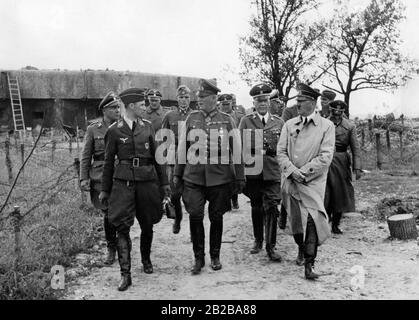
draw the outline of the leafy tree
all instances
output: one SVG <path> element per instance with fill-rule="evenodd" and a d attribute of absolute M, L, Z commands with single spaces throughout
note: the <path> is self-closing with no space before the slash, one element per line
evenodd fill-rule
<path fill-rule="evenodd" d="M 256 9 L 256 14 L 252 16 L 250 23 L 251 29 L 250 34 L 240 39 L 239 55 L 242 62 L 243 69 L 240 75 L 249 85 L 256 81 L 268 81 L 279 90 L 280 94 L 288 97 L 291 89 L 302 79 L 309 84 L 320 78 L 329 68 L 323 67 L 320 71 L 312 72 L 318 55 L 317 46 L 325 31 L 324 25 L 318 22 L 309 22 L 306 18 L 308 13 L 313 13 L 319 3 L 315 0 L 256 0 L 253 4 Z M 310 74 L 306 71 L 311 70 Z"/>
<path fill-rule="evenodd" d="M 349 13 L 347 2 L 339 1 L 333 17 L 327 24 L 325 36 L 322 42 L 327 61 L 333 66 L 327 65 L 321 68 L 329 78 L 329 84 L 322 85 L 343 95 L 345 102 L 349 105 L 351 94 L 356 91 L 366 89 L 392 90 L 404 84 L 416 70 L 416 62 L 403 55 L 400 51 L 401 40 L 398 26 L 404 18 L 405 9 L 400 0 L 371 0 L 365 9 Z M 346 110 L 347 116 L 350 110 Z"/>

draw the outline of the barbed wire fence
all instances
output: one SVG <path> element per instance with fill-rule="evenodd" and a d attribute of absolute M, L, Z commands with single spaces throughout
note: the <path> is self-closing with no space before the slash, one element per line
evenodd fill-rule
<path fill-rule="evenodd" d="M 27 273 L 39 269 L 49 273 L 50 264 L 59 261 L 62 253 L 68 254 L 78 250 L 78 246 L 83 239 L 79 239 L 83 229 L 88 233 L 96 228 L 95 222 L 90 218 L 98 213 L 88 204 L 86 194 L 80 189 L 79 176 L 80 163 L 79 158 L 81 144 L 77 138 L 64 137 L 65 132 L 57 130 L 49 136 L 44 136 L 42 127 L 36 139 L 29 137 L 25 137 L 24 141 L 20 141 L 8 134 L 0 139 L 0 279 L 0 289 L 7 288 L 10 297 L 23 287 L 28 287 Z M 51 246 L 57 251 L 53 258 L 43 264 L 43 257 L 52 255 Z M 12 279 L 12 283 L 4 284 L 5 279 Z M 27 263 L 27 259 L 33 259 L 35 263 Z M 78 149 L 73 149 L 75 141 Z M 29 257 L 33 254 L 38 257 Z M 72 242 L 70 246 L 68 239 Z"/>
<path fill-rule="evenodd" d="M 380 118 L 375 116 L 374 118 L 368 120 L 356 121 L 358 138 L 361 148 L 361 156 L 364 169 L 372 170 L 376 169 L 389 171 L 392 174 L 405 174 L 409 173 L 414 175 L 419 173 L 419 123 L 411 119 L 407 119 L 402 116 L 398 119 L 390 116 Z"/>

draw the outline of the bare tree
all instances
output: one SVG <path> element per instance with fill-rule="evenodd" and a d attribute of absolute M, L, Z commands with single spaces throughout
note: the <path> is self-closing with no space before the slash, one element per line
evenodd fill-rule
<path fill-rule="evenodd" d="M 324 24 L 315 22 L 310 23 L 304 19 L 305 14 L 316 8 L 318 4 L 316 0 L 256 0 L 253 4 L 257 10 L 250 22 L 251 30 L 250 34 L 240 39 L 239 55 L 244 69 L 240 74 L 243 79 L 250 84 L 255 81 L 270 81 L 272 85 L 278 89 L 281 94 L 288 97 L 291 89 L 302 79 L 311 84 L 326 72 L 327 67 L 317 72 L 305 73 L 310 67 L 315 65 L 317 55 L 316 50 L 317 44 L 325 32 Z"/>
<path fill-rule="evenodd" d="M 365 9 L 349 14 L 345 3 L 338 0 L 339 5 L 336 9 L 333 17 L 327 25 L 327 32 L 322 44 L 326 55 L 326 60 L 333 66 L 327 65 L 323 70 L 329 77 L 330 84 L 322 84 L 328 88 L 344 95 L 345 102 L 349 105 L 351 93 L 358 90 L 368 89 L 391 90 L 403 85 L 415 71 L 416 62 L 402 55 L 400 51 L 400 37 L 398 28 L 399 24 L 404 18 L 405 7 L 401 4 L 400 0 L 371 0 Z M 349 117 L 349 110 L 345 111 Z"/>

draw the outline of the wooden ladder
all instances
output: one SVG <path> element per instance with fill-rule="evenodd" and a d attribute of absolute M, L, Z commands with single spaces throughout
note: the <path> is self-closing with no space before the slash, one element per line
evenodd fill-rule
<path fill-rule="evenodd" d="M 20 92 L 18 80 L 17 76 L 13 78 L 8 72 L 7 76 L 10 98 L 11 104 L 14 123 L 14 129 L 20 133 L 25 133 L 25 126 Z"/>

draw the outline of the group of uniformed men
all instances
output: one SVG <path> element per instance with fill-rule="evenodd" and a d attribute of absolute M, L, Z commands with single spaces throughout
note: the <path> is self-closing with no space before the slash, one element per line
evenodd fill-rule
<path fill-rule="evenodd" d="M 232 209 L 238 209 L 238 194 L 242 193 L 250 199 L 254 244 L 249 253 L 256 254 L 262 250 L 264 241 L 267 255 L 271 261 L 281 262 L 282 258 L 276 250 L 277 224 L 282 229 L 288 228 L 298 246 L 297 265 L 305 265 L 305 278 L 313 280 L 320 276 L 313 271 L 318 246 L 330 235 L 329 219 L 332 219 L 332 232 L 340 234 L 339 223 L 343 212 L 354 211 L 354 193 L 352 184 L 351 159 L 347 151 L 350 145 L 356 179 L 360 177 L 359 147 L 354 123 L 347 118 L 348 106 L 342 101 L 334 101 L 335 93 L 327 90 L 320 92 L 303 83 L 298 86 L 297 104 L 286 108 L 287 98 L 264 83 L 256 85 L 249 92 L 253 98 L 254 112 L 247 114 L 237 106 L 234 94 L 219 94 L 220 90 L 213 81 L 201 79 L 197 93 L 199 110 L 190 110 L 191 90 L 183 84 L 177 90 L 178 105 L 165 115 L 161 106 L 162 94 L 156 89 L 129 88 L 118 95 L 112 91 L 98 104 L 104 118 L 88 127 L 82 156 L 81 175 L 81 188 L 90 192 L 93 205 L 104 212 L 104 227 L 108 250 L 106 264 L 112 265 L 117 254 L 122 278 L 117 289 L 124 292 L 131 284 L 131 248 L 130 229 L 136 217 L 141 227 L 140 247 L 144 273 L 153 273 L 153 268 L 150 257 L 154 225 L 162 219 L 162 198 L 170 198 L 175 210 L 173 233 L 180 233 L 182 214 L 181 198 L 189 215 L 190 232 L 195 260 L 191 272 L 198 275 L 205 264 L 204 208 L 207 201 L 210 224 L 209 241 L 212 270 L 221 270 L 220 253 L 223 229 L 223 215 Z M 173 134 L 166 139 L 175 161 L 165 164 L 156 160 L 156 150 L 163 140 L 159 135 L 159 129 L 169 129 Z M 204 157 L 197 162 L 190 159 L 191 150 Z M 203 133 L 203 139 L 190 139 L 196 131 Z M 321 96 L 321 110 L 316 112 L 316 101 Z M 214 130 L 220 135 L 212 139 Z M 144 105 L 148 98 L 149 106 Z"/>

